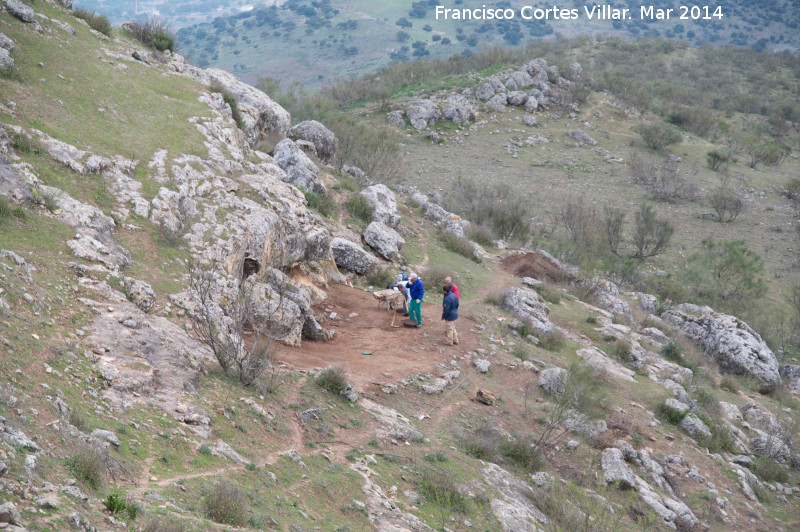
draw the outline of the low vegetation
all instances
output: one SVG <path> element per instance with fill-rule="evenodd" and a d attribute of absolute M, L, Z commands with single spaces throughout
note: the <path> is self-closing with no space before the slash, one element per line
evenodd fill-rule
<path fill-rule="evenodd" d="M 247 516 L 250 510 L 250 506 L 248 501 L 243 492 L 235 486 L 223 480 L 219 480 L 207 488 L 204 501 L 203 501 L 205 512 L 208 517 L 218 523 L 234 526 L 240 526 L 245 524 Z"/>
<path fill-rule="evenodd" d="M 170 24 L 166 20 L 153 16 L 151 16 L 145 19 L 128 23 L 124 27 L 132 36 L 146 46 L 161 52 L 168 50 L 172 51 L 176 51 L 176 35 Z"/>
<path fill-rule="evenodd" d="M 110 37 L 112 33 L 112 26 L 109 20 L 106 16 L 83 8 L 77 7 L 72 12 L 74 16 L 87 22 L 89 27 L 105 35 Z"/>
<path fill-rule="evenodd" d="M 346 372 L 341 366 L 332 366 L 324 369 L 315 376 L 315 383 L 322 388 L 335 395 L 341 395 L 349 385 Z"/>

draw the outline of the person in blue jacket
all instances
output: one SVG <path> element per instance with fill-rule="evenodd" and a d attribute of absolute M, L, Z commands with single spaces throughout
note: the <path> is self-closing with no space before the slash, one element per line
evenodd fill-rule
<path fill-rule="evenodd" d="M 408 287 L 410 297 L 409 306 L 409 316 L 412 321 L 416 322 L 416 327 L 422 327 L 421 308 L 421 303 L 423 299 L 425 290 L 423 282 L 416 274 L 412 273 L 410 276 L 410 284 Z"/>
<path fill-rule="evenodd" d="M 450 286 L 444 285 L 443 290 L 444 294 L 442 320 L 446 321 L 446 331 L 447 339 L 445 345 L 458 345 L 458 337 L 455 325 L 458 318 L 459 299 Z"/>

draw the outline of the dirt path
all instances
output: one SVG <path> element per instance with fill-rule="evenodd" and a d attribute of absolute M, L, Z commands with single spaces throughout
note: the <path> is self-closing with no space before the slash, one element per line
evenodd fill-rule
<path fill-rule="evenodd" d="M 454 355 L 467 353 L 481 346 L 483 340 L 477 332 L 472 332 L 475 322 L 466 317 L 460 318 L 458 323 L 460 346 L 444 346 L 445 333 L 439 304 L 422 304 L 423 328 L 408 328 L 401 326 L 404 319 L 399 313 L 394 319 L 399 328 L 391 327 L 393 312 L 378 308 L 377 303 L 370 293 L 354 288 L 338 285 L 334 285 L 328 291 L 329 298 L 314 310 L 330 316 L 333 311 L 337 315 L 336 319 L 326 321 L 323 326 L 337 331 L 337 335 L 328 343 L 304 341 L 301 348 L 279 347 L 278 358 L 298 368 L 309 369 L 335 365 L 343 366 L 350 375 L 353 382 L 361 389 L 369 389 L 376 382 L 391 382 L 406 377 L 411 374 L 433 372 L 439 362 L 447 363 Z"/>

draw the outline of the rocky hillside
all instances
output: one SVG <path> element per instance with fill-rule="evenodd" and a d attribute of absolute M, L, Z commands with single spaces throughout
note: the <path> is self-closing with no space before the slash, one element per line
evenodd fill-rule
<path fill-rule="evenodd" d="M 644 292 L 621 292 L 615 283 L 583 275 L 542 250 L 512 250 L 500 241 L 484 247 L 468 239 L 472 224 L 443 206 L 442 198 L 407 186 L 376 184 L 357 167 L 337 167 L 338 139 L 324 124 L 311 120 L 298 123 L 267 95 L 220 70 L 196 68 L 177 54 L 146 50 L 120 29 L 107 36 L 91 29 L 58 3 L 5 0 L 0 15 L 0 124 L 0 528 L 7 530 L 475 530 L 786 529 L 798 526 L 797 425 L 798 366 L 782 364 L 758 334 L 737 317 L 694 305 L 670 305 Z M 400 268 L 420 272 L 428 284 L 423 329 L 396 327 L 403 319 L 377 304 L 366 290 L 382 288 Z M 438 282 L 451 274 L 462 293 L 459 346 L 443 346 Z M 542 59 L 533 59 L 511 79 L 524 89 L 538 76 L 537 111 L 570 82 L 551 74 Z M 436 121 L 437 104 L 422 100 L 391 120 L 425 129 Z M 467 125 L 474 117 L 473 103 L 458 94 L 440 111 L 449 120 Z"/>

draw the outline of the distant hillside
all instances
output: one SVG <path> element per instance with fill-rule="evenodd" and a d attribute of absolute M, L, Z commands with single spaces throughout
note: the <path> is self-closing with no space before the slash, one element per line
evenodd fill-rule
<path fill-rule="evenodd" d="M 221 67 L 251 82 L 263 75 L 315 86 L 332 78 L 369 72 L 391 61 L 403 61 L 428 56 L 448 56 L 456 53 L 471 54 L 485 44 L 521 45 L 544 38 L 600 34 L 627 37 L 658 37 L 685 40 L 696 46 L 706 43 L 739 45 L 761 49 L 797 51 L 800 47 L 800 9 L 797 1 L 754 2 L 750 0 L 733 0 L 722 4 L 723 19 L 651 21 L 639 20 L 640 3 L 621 1 L 617 7 L 628 6 L 636 15 L 629 21 L 590 21 L 583 17 L 579 20 L 526 21 L 518 17 L 509 21 L 455 21 L 435 20 L 435 7 L 438 3 L 448 8 L 481 7 L 485 3 L 459 0 L 409 2 L 397 0 L 374 2 L 363 0 L 291 0 L 279 6 L 259 6 L 249 11 L 182 28 L 179 37 L 183 52 L 199 65 Z M 506 1 L 485 2 L 486 7 L 521 7 Z M 678 17 L 678 1 L 665 1 L 660 7 L 673 7 Z M 582 9 L 583 3 L 571 2 L 560 7 Z"/>
<path fill-rule="evenodd" d="M 280 4 L 285 0 L 262 0 L 255 2 L 244 0 L 178 0 L 167 2 L 160 0 L 80 0 L 73 2 L 74 6 L 105 13 L 116 26 L 140 16 L 156 15 L 166 18 L 176 27 L 180 27 L 205 22 L 214 17 L 234 15 L 253 8 L 255 4 L 261 5 Z"/>

